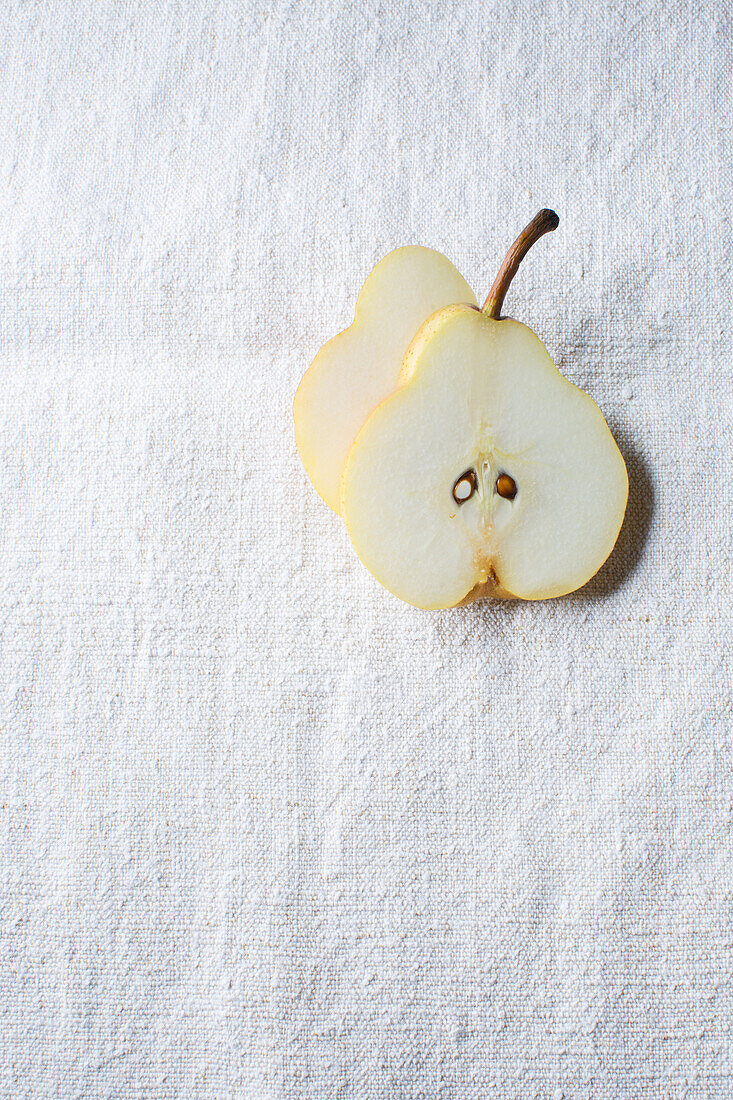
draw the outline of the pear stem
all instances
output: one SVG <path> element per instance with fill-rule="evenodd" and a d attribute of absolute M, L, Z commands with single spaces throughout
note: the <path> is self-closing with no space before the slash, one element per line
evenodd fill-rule
<path fill-rule="evenodd" d="M 558 215 L 552 210 L 546 208 L 539 211 L 528 225 L 522 231 L 508 251 L 502 263 L 492 287 L 482 308 L 482 313 L 495 320 L 499 320 L 505 296 L 522 260 L 531 247 L 545 234 L 556 229 L 559 223 Z"/>

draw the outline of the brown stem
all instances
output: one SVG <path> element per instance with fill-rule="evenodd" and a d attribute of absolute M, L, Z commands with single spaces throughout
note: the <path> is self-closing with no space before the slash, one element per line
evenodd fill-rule
<path fill-rule="evenodd" d="M 556 229 L 559 223 L 558 214 L 547 208 L 540 210 L 520 234 L 505 256 L 493 285 L 482 308 L 482 312 L 492 319 L 499 320 L 505 296 L 522 260 L 531 247 L 545 234 Z"/>

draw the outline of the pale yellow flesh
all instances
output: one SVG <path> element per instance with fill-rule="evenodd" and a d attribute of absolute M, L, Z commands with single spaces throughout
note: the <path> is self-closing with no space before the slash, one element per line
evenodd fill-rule
<path fill-rule="evenodd" d="M 408 603 L 431 609 L 453 606 L 474 595 L 495 594 L 534 600 L 558 596 L 580 588 L 600 567 L 616 541 L 626 506 L 628 483 L 624 462 L 600 411 L 591 398 L 560 376 L 538 338 L 525 326 L 511 320 L 493 321 L 472 307 L 445 309 L 424 324 L 407 354 L 399 389 L 375 408 L 357 436 L 342 473 L 342 514 L 360 559 L 382 584 Z M 458 506 L 451 490 L 466 469 L 476 470 L 480 491 Z M 496 477 L 506 471 L 519 487 L 513 502 L 499 497 L 495 490 Z"/>
<path fill-rule="evenodd" d="M 340 480 L 347 453 L 367 417 L 396 387 L 405 352 L 422 323 L 436 311 L 449 304 L 459 302 L 475 304 L 474 294 L 449 260 L 434 250 L 410 245 L 391 252 L 373 269 L 360 292 L 352 325 L 323 346 L 299 385 L 294 404 L 296 442 L 305 468 L 316 490 L 337 513 L 340 509 Z"/>

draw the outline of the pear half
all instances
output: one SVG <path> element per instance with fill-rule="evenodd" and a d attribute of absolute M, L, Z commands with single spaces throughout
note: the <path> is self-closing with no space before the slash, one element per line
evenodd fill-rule
<path fill-rule="evenodd" d="M 377 264 L 366 280 L 357 300 L 353 324 L 323 346 L 302 380 L 294 398 L 295 435 L 302 462 L 316 490 L 334 511 L 340 511 L 340 480 L 347 454 L 358 432 L 373 409 L 395 389 L 407 347 L 426 318 L 449 303 L 477 303 L 474 294 L 448 258 L 429 248 L 409 246 L 392 251 Z"/>
<path fill-rule="evenodd" d="M 498 317 L 504 293 L 513 273 L 504 263 L 502 284 L 498 278 L 483 310 L 463 304 L 441 309 L 421 327 L 405 357 L 397 390 L 375 409 L 357 436 L 344 467 L 341 488 L 341 511 L 356 550 L 363 563 L 383 585 L 406 602 L 425 609 L 447 608 L 485 595 L 540 600 L 565 594 L 582 586 L 596 573 L 613 548 L 624 517 L 629 484 L 624 461 L 596 403 L 558 373 L 541 341 L 523 324 Z"/>

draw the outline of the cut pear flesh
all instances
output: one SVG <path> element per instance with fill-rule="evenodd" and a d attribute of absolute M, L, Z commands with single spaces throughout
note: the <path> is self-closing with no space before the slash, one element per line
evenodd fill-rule
<path fill-rule="evenodd" d="M 340 479 L 348 451 L 370 412 L 396 388 L 405 352 L 422 323 L 436 311 L 449 304 L 459 302 L 475 304 L 474 294 L 449 259 L 431 249 L 409 245 L 389 253 L 370 273 L 358 297 L 353 325 L 323 346 L 299 385 L 294 403 L 296 441 L 305 468 L 316 490 L 337 513 L 340 508 Z"/>
<path fill-rule="evenodd" d="M 469 305 L 442 309 L 421 328 L 406 355 L 399 388 L 373 411 L 352 444 L 341 480 L 341 511 L 358 555 L 375 577 L 398 597 L 422 609 L 445 608 L 485 595 L 540 599 L 563 595 L 582 586 L 595 574 L 613 548 L 622 522 L 629 492 L 625 463 L 596 403 L 559 374 L 541 342 L 529 328 L 511 319 L 494 320 Z"/>

